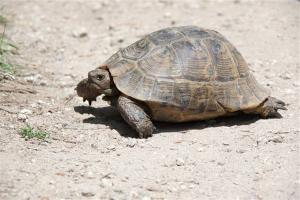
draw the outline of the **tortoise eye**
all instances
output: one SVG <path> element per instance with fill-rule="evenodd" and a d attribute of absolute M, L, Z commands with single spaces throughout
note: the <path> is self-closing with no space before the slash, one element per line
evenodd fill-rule
<path fill-rule="evenodd" d="M 103 75 L 97 75 L 97 80 L 101 81 L 102 80 L 106 77 Z"/>

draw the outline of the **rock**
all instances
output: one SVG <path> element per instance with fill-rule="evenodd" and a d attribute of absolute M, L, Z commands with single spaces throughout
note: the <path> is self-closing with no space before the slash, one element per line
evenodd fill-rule
<path fill-rule="evenodd" d="M 277 135 L 273 137 L 269 139 L 268 138 L 268 142 L 279 143 L 283 143 L 284 139 L 284 137 L 280 135 Z"/>
<path fill-rule="evenodd" d="M 220 161 L 216 163 L 218 164 L 216 165 L 223 166 L 225 165 L 225 163 Z"/>
<path fill-rule="evenodd" d="M 115 27 L 113 25 L 109 25 L 108 28 L 109 31 L 115 30 Z"/>
<path fill-rule="evenodd" d="M 90 171 L 88 171 L 86 177 L 90 179 L 91 179 L 95 178 L 94 173 Z"/>
<path fill-rule="evenodd" d="M 39 100 L 38 99 L 37 104 L 42 105 L 48 104 L 47 103 L 41 100 Z"/>
<path fill-rule="evenodd" d="M 76 38 L 81 38 L 89 36 L 88 35 L 88 34 L 85 28 L 83 27 L 82 27 L 78 29 L 73 31 L 72 34 L 72 36 Z"/>
<path fill-rule="evenodd" d="M 183 190 L 187 189 L 186 185 L 182 185 L 179 187 Z"/>
<path fill-rule="evenodd" d="M 125 41 L 123 40 L 125 39 L 121 38 L 116 41 L 119 43 L 123 43 Z"/>
<path fill-rule="evenodd" d="M 295 83 L 294 81 L 293 86 L 298 87 L 300 86 L 300 83 L 296 82 Z"/>
<path fill-rule="evenodd" d="M 141 198 L 143 199 L 141 200 L 151 200 L 151 197 L 147 196 L 145 196 Z"/>
<path fill-rule="evenodd" d="M 183 166 L 185 163 L 183 159 L 181 158 L 177 158 L 176 161 L 176 165 L 179 166 Z"/>
<path fill-rule="evenodd" d="M 266 86 L 273 86 L 274 84 L 274 82 L 269 80 L 269 81 L 266 82 Z"/>
<path fill-rule="evenodd" d="M 82 192 L 81 195 L 85 197 L 90 197 L 95 196 L 95 194 L 91 192 Z"/>
<path fill-rule="evenodd" d="M 18 120 L 22 121 L 26 121 L 28 119 L 27 115 L 20 113 L 19 113 L 17 117 Z"/>
<path fill-rule="evenodd" d="M 22 109 L 20 112 L 21 114 L 30 115 L 33 113 L 31 110 L 27 109 Z"/>
<path fill-rule="evenodd" d="M 96 17 L 97 20 L 102 21 L 104 18 L 101 16 Z"/>
<path fill-rule="evenodd" d="M 171 192 L 177 192 L 178 190 L 174 187 L 170 187 L 167 189 Z"/>
<path fill-rule="evenodd" d="M 295 91 L 292 89 L 286 89 L 285 92 L 287 94 L 295 94 Z"/>
<path fill-rule="evenodd" d="M 98 148 L 97 144 L 93 143 L 91 145 L 92 148 L 97 149 Z"/>
<path fill-rule="evenodd" d="M 204 150 L 204 148 L 200 147 L 198 148 L 197 149 L 198 152 L 203 152 Z"/>
<path fill-rule="evenodd" d="M 65 176 L 65 173 L 63 172 L 58 172 L 56 173 L 55 174 L 55 175 L 60 176 Z"/>
<path fill-rule="evenodd" d="M 236 151 L 236 152 L 242 154 L 246 152 L 246 150 L 244 149 L 239 149 L 237 150 Z"/>
<path fill-rule="evenodd" d="M 164 17 L 166 18 L 170 18 L 171 17 L 171 13 L 170 12 L 166 12 L 165 14 L 164 12 Z"/>
<path fill-rule="evenodd" d="M 223 150 L 228 153 L 232 151 L 230 148 L 226 148 L 226 149 Z"/>
<path fill-rule="evenodd" d="M 162 192 L 163 190 L 159 187 L 156 185 L 149 185 L 151 186 L 147 186 L 146 189 L 146 190 L 154 192 Z"/>
<path fill-rule="evenodd" d="M 29 83 L 35 84 L 39 84 L 42 79 L 42 76 L 39 74 L 31 74 L 31 75 L 24 77 L 24 80 Z"/>
<path fill-rule="evenodd" d="M 134 139 L 131 140 L 130 139 L 126 145 L 127 146 L 132 148 L 133 147 L 137 144 L 137 141 Z"/>
<path fill-rule="evenodd" d="M 107 178 L 104 178 L 100 181 L 102 182 L 102 186 L 105 187 L 112 187 L 113 185 L 112 181 L 111 180 Z"/>
<path fill-rule="evenodd" d="M 102 53 L 106 55 L 110 52 L 105 48 L 104 47 Z"/>
<path fill-rule="evenodd" d="M 109 145 L 108 147 L 107 145 L 107 150 L 111 151 L 115 151 L 116 149 L 117 148 L 113 145 Z"/>
<path fill-rule="evenodd" d="M 279 76 L 279 77 L 285 80 L 291 79 L 292 77 L 290 73 L 286 72 L 284 73 Z"/>
<path fill-rule="evenodd" d="M 137 199 L 139 195 L 138 194 L 136 191 L 132 191 L 128 194 L 131 194 L 128 196 L 132 197 L 129 199 Z"/>
<path fill-rule="evenodd" d="M 49 83 L 45 80 L 41 80 L 39 83 L 40 86 L 45 86 Z"/>

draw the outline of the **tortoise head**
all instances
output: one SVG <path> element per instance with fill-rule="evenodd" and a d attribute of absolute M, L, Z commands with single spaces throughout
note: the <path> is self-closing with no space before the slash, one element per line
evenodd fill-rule
<path fill-rule="evenodd" d="M 94 70 L 93 70 L 88 73 L 88 78 L 84 79 L 78 83 L 77 87 L 74 89 L 78 91 L 77 92 L 78 96 L 83 97 L 83 101 L 84 101 L 88 100 L 89 104 L 90 106 L 92 102 L 92 101 L 96 101 L 96 97 L 102 94 L 104 94 L 110 96 L 111 94 L 111 85 L 112 83 L 111 78 L 109 73 L 106 69 L 102 69 L 98 68 Z"/>

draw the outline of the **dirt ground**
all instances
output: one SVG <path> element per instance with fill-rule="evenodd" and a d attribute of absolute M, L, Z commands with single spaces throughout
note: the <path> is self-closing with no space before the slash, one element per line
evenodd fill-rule
<path fill-rule="evenodd" d="M 0 199 L 38 199 L 42 200 L 63 199 L 166 199 L 279 200 L 288 200 L 299 199 L 299 84 L 299 20 L 300 2 L 295 0 L 236 1 L 224 0 L 207 1 L 131 0 L 93 0 L 89 1 L 79 0 L 1 0 L 2 14 L 10 19 L 6 32 L 7 36 L 19 46 L 19 55 L 15 57 L 21 67 L 15 81 L 3 80 L 0 83 L 1 88 L 18 88 L 10 92 L 0 91 Z M 74 97 L 74 88 L 78 81 L 87 76 L 87 72 L 98 66 L 121 47 L 125 47 L 148 33 L 164 27 L 181 25 L 195 25 L 219 31 L 236 46 L 245 58 L 258 81 L 272 92 L 272 95 L 288 103 L 288 111 L 281 111 L 283 118 L 264 120 L 254 116 L 243 116 L 199 122 L 179 124 L 156 123 L 160 132 L 149 139 L 136 139 L 134 133 L 115 110 L 99 99 L 91 108 L 78 97 Z M 34 140 L 25 141 L 19 134 L 19 130 L 27 124 L 50 133 L 50 138 L 45 142 Z M 36 91 L 37 93 L 24 92 L 24 88 Z"/>

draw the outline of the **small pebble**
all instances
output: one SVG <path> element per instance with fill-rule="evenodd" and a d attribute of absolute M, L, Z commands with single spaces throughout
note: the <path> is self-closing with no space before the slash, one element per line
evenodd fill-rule
<path fill-rule="evenodd" d="M 73 31 L 72 34 L 72 36 L 76 38 L 81 38 L 89 36 L 88 35 L 88 34 L 85 28 L 82 27 L 78 29 Z"/>
<path fill-rule="evenodd" d="M 184 190 L 187 188 L 185 185 L 181 185 L 180 187 L 183 191 Z"/>
<path fill-rule="evenodd" d="M 183 166 L 185 163 L 183 159 L 181 158 L 177 158 L 176 161 L 176 165 L 179 166 Z"/>
<path fill-rule="evenodd" d="M 236 151 L 236 152 L 242 154 L 246 152 L 246 150 L 244 149 L 239 149 L 237 150 Z"/>
<path fill-rule="evenodd" d="M 97 144 L 92 143 L 91 146 L 92 148 L 97 149 Z"/>
<path fill-rule="evenodd" d="M 204 150 L 204 148 L 200 147 L 198 148 L 197 149 L 198 152 L 203 152 Z"/>
<path fill-rule="evenodd" d="M 170 18 L 171 17 L 171 13 L 170 12 L 166 12 L 165 14 L 164 12 L 164 17 L 166 18 Z"/>
<path fill-rule="evenodd" d="M 96 177 L 94 175 L 93 172 L 89 171 L 88 171 L 87 176 L 87 178 L 91 179 Z"/>
<path fill-rule="evenodd" d="M 39 84 L 40 80 L 42 80 L 42 76 L 39 74 L 32 74 L 26 77 L 24 77 L 24 80 L 29 83 L 35 84 Z"/>
<path fill-rule="evenodd" d="M 300 86 L 300 83 L 296 82 L 295 83 L 294 81 L 293 86 L 298 87 Z"/>
<path fill-rule="evenodd" d="M 287 94 L 295 94 L 295 90 L 290 89 L 286 89 L 285 92 Z"/>
<path fill-rule="evenodd" d="M 81 195 L 85 197 L 90 197 L 95 196 L 95 194 L 91 192 L 82 192 Z"/>
<path fill-rule="evenodd" d="M 17 117 L 18 120 L 22 121 L 26 121 L 28 119 L 27 115 L 20 113 L 19 113 Z"/>
<path fill-rule="evenodd" d="M 291 79 L 292 77 L 290 73 L 286 72 L 286 73 L 280 75 L 279 77 L 285 80 Z"/>
<path fill-rule="evenodd" d="M 132 148 L 133 147 L 137 144 L 137 141 L 135 140 L 129 140 L 127 144 L 125 145 Z"/>
<path fill-rule="evenodd" d="M 124 41 L 124 39 L 120 38 L 120 40 L 119 38 L 117 42 L 119 43 L 123 43 Z"/>
<path fill-rule="evenodd" d="M 279 135 L 278 135 L 276 136 L 275 136 L 272 138 L 268 140 L 268 142 L 279 143 L 283 143 L 284 139 L 285 138 Z"/>
<path fill-rule="evenodd" d="M 107 148 L 107 150 L 114 151 L 116 150 L 116 147 L 113 145 L 109 145 Z"/>
<path fill-rule="evenodd" d="M 111 182 L 112 181 L 107 178 L 103 178 L 102 181 L 102 185 L 105 187 L 112 187 L 113 185 L 113 183 Z"/>
<path fill-rule="evenodd" d="M 149 191 L 156 192 L 162 192 L 162 189 L 159 187 L 155 185 L 150 185 L 152 186 L 148 186 L 145 188 Z"/>
<path fill-rule="evenodd" d="M 20 112 L 21 114 L 30 115 L 33 113 L 31 110 L 27 109 L 22 109 Z"/>
<path fill-rule="evenodd" d="M 151 197 L 147 196 L 145 196 L 141 198 L 143 199 L 141 200 L 151 200 Z"/>
<path fill-rule="evenodd" d="M 131 190 L 130 195 L 131 198 L 129 199 L 137 199 L 139 195 L 138 194 L 136 191 L 132 191 Z"/>
<path fill-rule="evenodd" d="M 40 86 L 45 86 L 49 83 L 45 80 L 41 80 L 39 83 Z"/>

